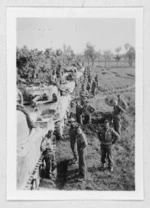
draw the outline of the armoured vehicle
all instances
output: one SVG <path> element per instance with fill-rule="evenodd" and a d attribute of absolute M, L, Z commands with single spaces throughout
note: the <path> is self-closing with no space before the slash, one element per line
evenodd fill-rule
<path fill-rule="evenodd" d="M 57 86 L 53 85 L 45 86 L 47 85 L 40 85 L 38 86 L 27 86 L 23 89 L 20 89 L 22 92 L 24 100 L 24 103 L 28 103 L 32 105 L 34 107 L 41 104 L 52 103 L 57 102 L 59 98 L 59 92 Z"/>
<path fill-rule="evenodd" d="M 70 82 L 68 82 L 62 86 L 62 90 L 68 92 L 61 96 L 60 97 L 57 87 L 52 85 L 53 86 L 28 87 L 24 90 L 23 95 L 24 99 L 33 105 L 33 101 L 36 102 L 36 108 L 32 108 L 28 105 L 28 110 L 21 104 L 19 100 L 17 107 L 17 189 L 37 189 L 40 183 L 42 165 L 42 157 L 40 147 L 42 139 L 47 133 L 50 129 L 62 137 L 64 125 L 67 118 L 67 114 L 69 113 L 69 107 L 71 100 L 71 94 L 74 90 L 75 84 L 74 80 Z M 49 104 L 48 102 L 53 101 L 53 94 L 57 94 L 55 95 L 58 96 L 58 100 Z M 40 99 L 45 93 L 49 98 L 46 100 Z"/>
<path fill-rule="evenodd" d="M 29 112 L 23 107 L 18 106 L 17 111 L 17 188 L 20 189 L 37 189 L 39 185 L 40 181 L 40 176 L 42 157 L 40 149 L 40 146 L 42 139 L 45 135 L 50 129 L 54 131 L 54 123 L 52 118 L 47 119 L 41 117 L 37 117 L 35 123 L 31 117 Z"/>

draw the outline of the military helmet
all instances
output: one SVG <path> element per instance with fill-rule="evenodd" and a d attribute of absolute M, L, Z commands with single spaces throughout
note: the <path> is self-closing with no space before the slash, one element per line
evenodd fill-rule
<path fill-rule="evenodd" d="M 75 122 L 75 120 L 72 116 L 69 120 L 69 122 Z"/>

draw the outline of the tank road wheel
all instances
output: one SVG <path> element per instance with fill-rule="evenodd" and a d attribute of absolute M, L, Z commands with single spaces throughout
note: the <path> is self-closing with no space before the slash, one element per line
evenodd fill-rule
<path fill-rule="evenodd" d="M 38 188 L 37 179 L 33 179 L 31 183 L 31 190 L 37 190 Z"/>

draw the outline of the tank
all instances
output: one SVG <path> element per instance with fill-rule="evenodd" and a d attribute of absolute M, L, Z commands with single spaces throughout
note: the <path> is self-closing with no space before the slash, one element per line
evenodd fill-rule
<path fill-rule="evenodd" d="M 30 105 L 27 112 L 26 109 L 23 105 L 17 108 L 17 189 L 21 190 L 25 189 L 37 189 L 40 183 L 41 171 L 42 157 L 40 149 L 40 144 L 41 146 L 42 139 L 49 130 L 55 131 L 62 138 L 65 121 L 69 112 L 69 107 L 71 100 L 71 94 L 74 90 L 75 86 L 75 81 L 71 81 L 66 83 L 61 86 L 61 89 L 66 92 L 64 96 L 60 96 L 58 90 L 56 86 L 30 86 L 25 88 L 23 92 L 23 98 L 30 103 L 33 104 L 33 100 L 35 102 L 37 107 L 33 109 Z M 56 102 L 48 103 L 53 101 L 53 94 L 57 94 L 58 98 Z M 82 75 L 79 73 L 78 78 Z"/>
<path fill-rule="evenodd" d="M 39 116 L 34 123 L 30 116 L 30 112 L 29 115 L 26 110 L 17 109 L 17 189 L 23 190 L 24 189 L 37 189 L 39 185 L 40 181 L 40 168 L 42 157 L 40 149 L 40 147 L 42 139 L 45 135 L 50 129 L 54 131 L 54 123 L 52 118 L 47 119 L 41 118 L 41 120 L 38 120 Z"/>

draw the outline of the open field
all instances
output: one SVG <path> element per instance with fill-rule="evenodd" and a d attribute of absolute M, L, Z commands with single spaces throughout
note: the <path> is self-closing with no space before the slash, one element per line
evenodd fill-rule
<path fill-rule="evenodd" d="M 95 132 L 98 127 L 99 123 L 84 125 L 83 129 L 87 136 L 88 141 L 87 156 L 86 155 L 87 163 L 87 181 L 82 183 L 78 182 L 77 178 L 78 166 L 76 165 L 69 166 L 69 161 L 72 157 L 72 155 L 70 147 L 69 138 L 67 134 L 69 126 L 65 126 L 64 139 L 57 146 L 57 151 L 56 155 L 58 163 L 58 177 L 56 183 L 56 189 L 67 190 L 98 190 L 102 191 L 109 190 L 119 191 L 120 190 L 125 191 L 130 191 L 135 190 L 135 90 L 134 86 L 135 80 L 135 68 L 119 68 L 105 69 L 96 67 L 90 71 L 93 77 L 97 72 L 99 76 L 99 89 L 94 97 L 89 98 L 89 102 L 95 107 L 96 111 L 93 116 L 93 120 L 95 120 L 101 116 L 101 113 L 105 113 L 112 112 L 112 107 L 106 104 L 105 100 L 106 98 L 110 99 L 115 97 L 119 93 L 121 94 L 123 99 L 127 102 L 128 108 L 122 118 L 122 135 L 120 140 L 115 144 L 113 148 L 114 164 L 114 172 L 110 174 L 107 168 L 103 171 L 100 170 L 100 143 Z M 75 92 L 80 92 L 81 83 L 79 83 L 78 88 Z M 43 187 L 48 188 L 42 184 L 42 190 Z"/>

